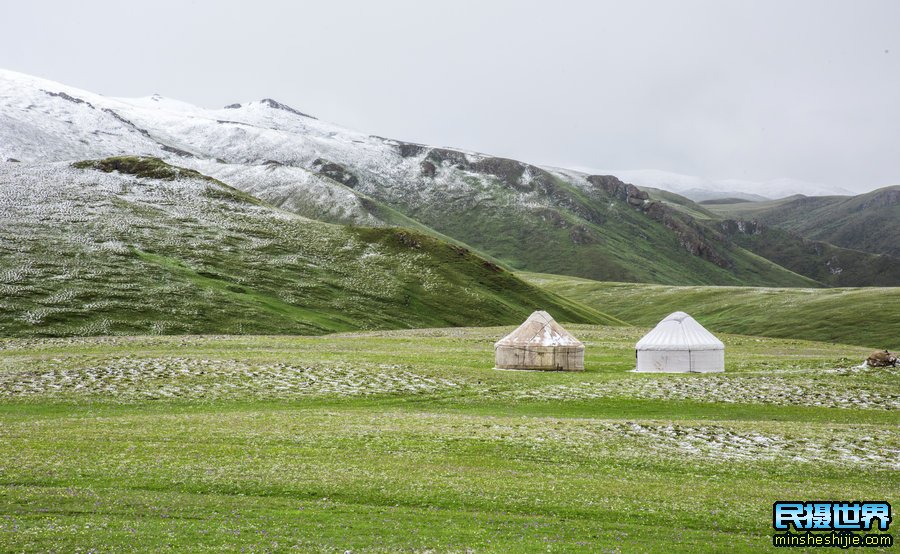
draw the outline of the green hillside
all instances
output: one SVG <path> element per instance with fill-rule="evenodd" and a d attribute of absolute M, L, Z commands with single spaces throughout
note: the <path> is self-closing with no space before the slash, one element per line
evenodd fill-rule
<path fill-rule="evenodd" d="M 816 282 L 742 249 L 713 229 L 660 202 L 647 201 L 647 194 L 610 176 L 588 176 L 549 171 L 513 160 L 485 157 L 473 159 L 453 150 L 420 148 L 416 151 L 428 168 L 428 175 L 407 177 L 414 180 L 405 187 L 384 181 L 381 176 L 368 173 L 353 178 L 358 191 L 442 234 L 454 238 L 519 270 L 549 272 L 610 280 L 683 284 L 721 284 L 783 286 L 816 286 Z"/>
<path fill-rule="evenodd" d="M 836 287 L 881 286 L 900 286 L 900 258 L 892 256 L 839 247 L 827 242 L 808 239 L 795 232 L 761 223 L 759 217 L 761 206 L 779 206 L 792 202 L 796 198 L 767 202 L 755 202 L 741 201 L 724 204 L 719 201 L 697 203 L 685 197 L 665 191 L 649 189 L 651 199 L 658 200 L 674 210 L 722 234 L 723 238 L 763 258 L 825 286 Z M 721 214 L 708 210 L 709 206 L 716 207 Z M 739 219 L 728 219 L 726 214 Z"/>
<path fill-rule="evenodd" d="M 820 283 L 835 287 L 878 286 L 900 286 L 900 258 L 838 247 L 825 242 L 806 239 L 794 233 L 777 228 L 764 226 L 754 221 L 723 220 L 717 226 L 734 242 L 759 255 L 799 274 L 810 277 Z"/>
<path fill-rule="evenodd" d="M 673 311 L 685 311 L 715 332 L 835 342 L 878 348 L 900 349 L 900 321 L 896 316 L 900 311 L 900 288 L 779 289 L 775 288 L 671 286 L 600 282 L 554 275 L 520 274 L 527 281 L 576 301 L 602 310 L 635 325 L 651 326 Z"/>
<path fill-rule="evenodd" d="M 547 309 L 562 321 L 618 323 L 609 317 L 530 286 L 507 271 L 465 249 L 412 231 L 393 228 L 356 228 L 325 224 L 281 211 L 207 177 L 151 159 L 119 158 L 95 162 L 18 167 L 9 163 L 0 174 L 0 204 L 6 210 L 0 224 L 0 336 L 215 333 L 276 333 L 313 334 L 358 329 L 501 324 L 518 323 L 534 309 Z"/>
<path fill-rule="evenodd" d="M 810 239 L 823 241 L 842 247 L 900 257 L 900 186 L 891 186 L 858 196 L 796 197 L 767 202 L 718 205 L 707 205 L 703 207 L 725 217 L 755 219 L 767 225 L 791 231 Z"/>

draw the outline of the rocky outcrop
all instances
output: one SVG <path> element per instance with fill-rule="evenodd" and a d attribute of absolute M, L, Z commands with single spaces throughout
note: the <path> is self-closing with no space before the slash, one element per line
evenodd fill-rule
<path fill-rule="evenodd" d="M 723 268 L 732 268 L 733 262 L 715 246 L 728 241 L 724 236 L 697 222 L 692 218 L 675 210 L 660 202 L 650 200 L 649 194 L 633 185 L 623 182 L 614 176 L 604 175 L 592 175 L 587 177 L 587 181 L 607 194 L 642 212 L 648 217 L 664 226 L 675 234 L 681 247 L 690 253 Z"/>
<path fill-rule="evenodd" d="M 420 163 L 421 175 L 425 177 L 432 178 L 436 175 L 436 167 L 432 161 L 424 160 Z"/>
<path fill-rule="evenodd" d="M 285 111 L 299 116 L 308 118 L 313 119 L 317 119 L 312 116 L 299 111 L 285 104 L 281 103 L 269 98 L 265 98 L 260 101 L 260 103 L 274 109 Z"/>
<path fill-rule="evenodd" d="M 170 146 L 166 144 L 157 141 L 161 149 L 166 152 L 171 153 L 180 157 L 191 158 L 197 157 L 192 153 L 185 150 Z"/>
<path fill-rule="evenodd" d="M 752 235 L 759 235 L 765 230 L 765 226 L 755 220 L 722 220 L 719 225 L 720 229 L 728 236 L 732 236 L 737 234 Z"/>
<path fill-rule="evenodd" d="M 400 141 L 396 141 L 396 146 L 402 158 L 415 157 L 421 155 L 427 148 L 422 145 L 412 143 L 408 143 Z"/>
<path fill-rule="evenodd" d="M 355 188 L 359 185 L 359 181 L 356 175 L 351 172 L 343 165 L 320 158 L 318 158 L 312 163 L 313 170 L 322 175 L 340 183 L 350 188 Z"/>
<path fill-rule="evenodd" d="M 613 176 L 605 175 L 592 175 L 587 177 L 587 181 L 605 191 L 609 195 L 624 201 L 632 206 L 640 208 L 644 206 L 649 200 L 649 194 L 645 191 L 639 189 L 634 185 L 625 183 Z"/>
<path fill-rule="evenodd" d="M 102 111 L 108 114 L 115 119 L 124 125 L 135 131 L 148 138 L 152 138 L 149 132 L 144 129 L 139 127 L 129 120 L 125 118 L 119 114 L 115 111 L 109 108 L 103 108 Z"/>
<path fill-rule="evenodd" d="M 454 166 L 460 169 L 468 169 L 469 163 L 464 153 L 456 150 L 440 148 L 431 148 L 426 156 L 426 160 L 431 162 L 438 166 L 445 165 Z"/>
<path fill-rule="evenodd" d="M 64 92 L 52 92 L 44 90 L 42 91 L 50 96 L 54 97 L 58 97 L 64 100 L 77 104 L 83 104 L 92 109 L 96 109 L 91 103 L 84 100 L 80 98 L 74 97 Z"/>

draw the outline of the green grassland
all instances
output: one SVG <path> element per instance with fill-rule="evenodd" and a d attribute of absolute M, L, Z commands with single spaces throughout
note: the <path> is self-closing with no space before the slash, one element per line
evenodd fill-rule
<path fill-rule="evenodd" d="M 431 196 L 427 202 L 414 195 L 403 196 L 392 203 L 395 209 L 443 234 L 454 238 L 518 270 L 560 273 L 617 281 L 631 281 L 676 284 L 718 284 L 774 286 L 817 286 L 813 280 L 776 264 L 725 240 L 715 242 L 715 249 L 730 262 L 725 268 L 687 251 L 683 238 L 619 198 L 597 187 L 582 189 L 558 177 L 549 178 L 544 187 L 548 190 L 534 190 L 527 196 L 497 177 L 465 175 L 453 182 L 467 189 L 451 193 L 428 189 Z"/>
<path fill-rule="evenodd" d="M 0 551 L 140 551 L 487 552 L 632 552 L 761 551 L 771 544 L 771 503 L 780 499 L 898 499 L 898 371 L 854 368 L 867 348 L 723 334 L 728 353 L 726 373 L 714 375 L 647 375 L 631 373 L 634 343 L 646 328 L 573 325 L 570 329 L 587 344 L 585 373 L 492 371 L 492 343 L 512 327 L 431 329 L 342 334 L 319 337 L 113 337 L 3 340 L 0 351 Z"/>
<path fill-rule="evenodd" d="M 0 305 L 0 336 L 47 336 L 137 334 L 281 333 L 314 334 L 349 330 L 514 323 L 542 306 L 557 310 L 565 320 L 614 325 L 616 320 L 529 285 L 508 271 L 466 249 L 411 230 L 345 227 L 311 220 L 278 209 L 198 173 L 177 168 L 151 158 L 124 157 L 85 163 L 3 168 L 0 179 Z"/>
<path fill-rule="evenodd" d="M 536 285 L 605 312 L 635 325 L 652 325 L 673 311 L 686 311 L 714 332 L 732 333 L 856 344 L 877 348 L 900 349 L 900 287 L 840 288 L 827 289 L 676 286 L 600 282 L 564 276 L 522 273 L 522 277 Z"/>

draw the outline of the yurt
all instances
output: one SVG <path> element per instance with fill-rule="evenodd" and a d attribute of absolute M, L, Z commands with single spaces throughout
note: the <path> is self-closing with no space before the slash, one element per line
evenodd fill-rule
<path fill-rule="evenodd" d="M 534 311 L 525 322 L 514 331 L 495 343 L 495 364 L 498 369 L 580 371 L 584 370 L 584 345 L 561 326 L 546 311 Z"/>
<path fill-rule="evenodd" d="M 724 372 L 724 344 L 689 315 L 683 312 L 675 312 L 665 318 L 652 330 L 636 343 L 636 372 Z"/>

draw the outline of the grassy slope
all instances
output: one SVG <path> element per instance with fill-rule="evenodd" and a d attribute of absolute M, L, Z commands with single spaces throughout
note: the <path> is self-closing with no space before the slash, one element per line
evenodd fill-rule
<path fill-rule="evenodd" d="M 766 215 L 798 201 L 796 197 L 764 202 L 739 202 L 728 204 L 717 202 L 702 205 L 676 194 L 649 188 L 653 199 L 659 200 L 682 213 L 701 221 L 726 235 L 734 243 L 759 256 L 816 282 L 831 287 L 882 286 L 900 286 L 900 274 L 896 270 L 900 258 L 834 246 L 827 242 L 808 240 L 795 231 L 788 231 L 778 227 L 779 221 L 768 222 Z M 864 208 L 857 207 L 864 202 L 857 202 L 856 211 L 871 215 L 882 209 L 869 205 Z M 805 198 L 806 203 L 826 203 L 845 197 Z M 745 220 L 746 232 L 738 225 L 741 219 Z M 885 233 L 890 237 L 891 230 L 886 228 Z M 765 225 L 758 225 L 756 221 L 763 221 Z"/>
<path fill-rule="evenodd" d="M 856 347 L 724 335 L 729 354 L 725 375 L 647 376 L 624 372 L 633 362 L 633 345 L 644 329 L 572 326 L 587 344 L 586 373 L 492 372 L 492 344 L 507 328 L 402 331 L 323 337 L 153 337 L 0 342 L 0 425 L 4 450 L 0 479 L 0 550 L 238 550 L 375 551 L 583 552 L 614 551 L 690 552 L 716 550 L 759 551 L 771 544 L 771 504 L 781 498 L 877 498 L 896 503 L 900 485 L 893 451 L 899 448 L 896 371 L 826 371 L 858 361 L 867 351 Z"/>
<path fill-rule="evenodd" d="M 900 257 L 900 187 L 895 186 L 852 197 L 837 196 L 827 197 L 809 197 L 791 198 L 768 202 L 725 205 L 707 205 L 706 208 L 723 216 L 732 217 L 754 218 L 766 224 L 795 232 L 807 238 L 828 242 L 842 247 Z"/>
<path fill-rule="evenodd" d="M 730 203 L 716 202 L 708 202 L 701 204 L 705 209 L 721 217 L 728 218 L 734 218 L 757 219 L 765 213 L 791 204 L 796 201 L 804 199 L 815 201 L 817 199 L 813 197 L 806 197 L 802 195 L 795 195 L 779 199 L 754 202 L 741 200 L 737 202 Z"/>
<path fill-rule="evenodd" d="M 514 268 L 603 278 L 608 280 L 674 283 L 792 286 L 815 286 L 814 282 L 734 245 L 722 244 L 717 246 L 733 260 L 733 268 L 722 268 L 688 252 L 674 233 L 622 201 L 613 198 L 596 188 L 588 193 L 560 179 L 555 180 L 548 206 L 523 209 L 517 204 L 516 192 L 492 176 L 462 176 L 471 191 L 465 194 L 444 197 L 440 201 L 393 206 L 414 219 L 507 263 Z"/>
<path fill-rule="evenodd" d="M 765 258 L 826 285 L 834 287 L 854 287 L 863 283 L 867 286 L 880 286 L 893 287 L 900 286 L 900 274 L 897 270 L 900 265 L 900 258 L 838 247 L 825 242 L 811 241 L 791 232 L 772 227 L 755 228 L 754 233 L 742 233 L 736 230 L 730 237 L 733 241 L 747 249 Z"/>
<path fill-rule="evenodd" d="M 788 337 L 862 345 L 874 348 L 900 349 L 900 323 L 894 315 L 900 313 L 900 288 L 804 289 L 787 289 L 736 287 L 682 287 L 602 282 L 552 275 L 520 274 L 527 280 L 546 289 L 602 310 L 636 325 L 652 325 L 673 311 L 687 311 L 715 333 L 735 333 L 776 337 Z"/>
<path fill-rule="evenodd" d="M 717 215 L 707 209 L 701 204 L 693 201 L 686 197 L 672 192 L 650 187 L 640 187 L 649 193 L 651 199 L 660 201 L 675 209 L 677 209 L 687 214 L 696 219 L 717 219 Z"/>
<path fill-rule="evenodd" d="M 0 187 L 11 199 L 11 214 L 0 222 L 0 283 L 2 287 L 0 333 L 4 336 L 147 333 L 318 333 L 355 329 L 510 323 L 523 320 L 534 309 L 547 309 L 562 321 L 615 323 L 614 319 L 528 285 L 512 274 L 462 248 L 413 232 L 396 229 L 347 228 L 309 220 L 276 210 L 213 180 L 165 167 L 149 172 L 132 163 L 136 176 L 56 167 L 4 175 Z"/>

